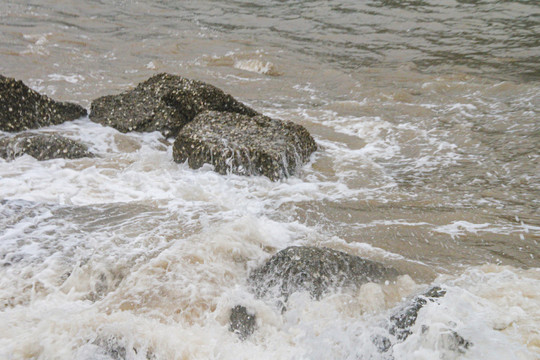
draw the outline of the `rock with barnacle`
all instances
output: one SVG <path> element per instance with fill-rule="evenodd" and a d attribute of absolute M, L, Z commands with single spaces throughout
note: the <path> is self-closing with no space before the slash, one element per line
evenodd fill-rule
<path fill-rule="evenodd" d="M 307 291 L 313 298 L 318 299 L 329 292 L 344 288 L 357 288 L 368 282 L 380 282 L 397 277 L 399 272 L 380 263 L 332 249 L 307 246 L 293 246 L 285 249 L 272 256 L 266 263 L 252 272 L 249 277 L 249 283 L 255 294 L 259 297 L 277 299 L 284 305 L 290 295 L 298 291 Z"/>
<path fill-rule="evenodd" d="M 214 110 L 238 113 L 250 116 L 258 115 L 256 111 L 243 104 L 216 87 L 203 82 L 165 73 L 155 75 L 132 89 L 117 95 L 104 96 L 94 100 L 91 104 L 91 111 L 89 116 L 92 121 L 115 128 L 121 132 L 140 131 L 138 132 L 159 131 L 165 136 L 174 137 L 183 126 L 189 122 L 198 114 L 206 110 Z"/>
<path fill-rule="evenodd" d="M 57 102 L 44 95 L 42 95 L 26 86 L 23 82 L 0 75 L 0 130 L 4 131 L 13 132 L 59 124 L 68 121 L 74 120 L 86 115 L 86 110 L 79 105 L 66 102 Z"/>
<path fill-rule="evenodd" d="M 27 154 L 39 160 L 46 160 L 58 158 L 75 159 L 85 157 L 93 157 L 94 155 L 88 151 L 87 147 L 83 144 L 60 135 L 55 134 L 20 133 L 15 136 L 7 136 L 0 138 L 0 157 L 8 160 L 12 160 L 20 156 Z"/>
<path fill-rule="evenodd" d="M 316 150 L 316 143 L 306 129 L 300 125 L 287 121 L 276 120 L 262 115 L 250 116 L 234 113 L 211 111 L 207 111 L 198 115 L 180 131 L 174 143 L 173 154 L 175 162 L 183 162 L 187 161 L 190 167 L 196 169 L 206 163 L 214 165 L 215 171 L 222 174 L 229 172 L 241 175 L 263 175 L 275 181 L 293 174 L 309 159 L 311 153 Z"/>

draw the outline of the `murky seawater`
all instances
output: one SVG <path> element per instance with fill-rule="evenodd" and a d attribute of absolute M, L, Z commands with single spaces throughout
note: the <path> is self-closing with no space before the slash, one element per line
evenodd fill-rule
<path fill-rule="evenodd" d="M 55 99 L 76 102 L 88 107 L 97 96 L 118 93 L 162 71 L 210 82 L 267 115 L 303 124 L 315 137 L 320 148 L 297 176 L 275 184 L 262 177 L 220 176 L 207 167 L 197 170 L 173 162 L 170 142 L 157 133 L 121 133 L 83 119 L 38 131 L 57 132 L 86 143 L 98 158 L 39 162 L 27 155 L 10 162 L 0 161 L 0 359 L 387 359 L 372 345 L 372 335 L 383 331 L 382 323 L 405 298 L 432 285 L 443 285 L 448 295 L 422 309 L 411 336 L 391 350 L 394 359 L 537 359 L 540 355 L 540 5 L 535 1 L 258 1 L 7 1 L 0 2 L 0 74 L 16 78 Z M 281 248 L 304 244 L 330 247 L 392 265 L 405 275 L 386 285 L 367 284 L 355 293 L 343 292 L 315 301 L 301 293 L 292 297 L 285 313 L 249 292 L 245 282 L 249 272 Z M 240 303 L 257 313 L 257 332 L 244 343 L 228 331 L 229 310 Z M 475 344 L 465 353 L 457 352 L 441 338 L 453 330 Z"/>

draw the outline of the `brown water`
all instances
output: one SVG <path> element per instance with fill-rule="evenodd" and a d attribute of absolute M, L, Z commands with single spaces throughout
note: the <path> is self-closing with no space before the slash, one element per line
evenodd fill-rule
<path fill-rule="evenodd" d="M 0 337 L 4 358 L 109 358 L 101 339 L 115 339 L 128 349 L 126 358 L 146 358 L 129 350 L 134 347 L 149 349 L 158 358 L 308 358 L 377 358 L 380 354 L 358 349 L 367 338 L 356 333 L 374 331 L 376 320 L 413 291 L 435 281 L 452 289 L 446 308 L 426 314 L 432 329 L 445 314 L 479 345 L 463 357 L 536 358 L 540 350 L 540 45 L 540 5 L 535 1 L 227 1 L 48 1 L 0 2 L 0 74 L 19 79 L 55 99 L 74 101 L 88 107 L 97 96 L 118 93 L 161 71 L 210 82 L 265 114 L 303 124 L 313 134 L 321 148 L 298 176 L 276 184 L 263 179 L 216 175 L 206 168 L 196 172 L 172 162 L 170 147 L 159 134 L 120 134 L 83 119 L 48 129 L 85 141 L 99 158 L 39 163 L 28 157 L 0 164 L 0 215 L 0 259 L 3 263 L 0 299 L 4 305 Z M 387 287 L 367 287 L 353 297 L 298 304 L 300 321 L 285 317 L 247 292 L 245 274 L 272 253 L 291 244 L 321 244 L 388 263 L 409 276 Z M 262 315 L 259 334 L 252 342 L 240 343 L 226 331 L 227 310 L 242 299 Z M 453 358 L 435 339 L 412 340 L 394 351 L 395 358 Z M 51 334 L 37 346 L 26 336 L 46 330 Z M 65 318 L 49 314 L 55 311 L 71 313 Z M 464 315 L 462 309 L 470 307 L 478 310 Z"/>

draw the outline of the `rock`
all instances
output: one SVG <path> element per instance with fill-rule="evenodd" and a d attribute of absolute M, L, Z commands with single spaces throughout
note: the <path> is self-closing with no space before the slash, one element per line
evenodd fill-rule
<path fill-rule="evenodd" d="M 378 352 L 382 353 L 387 352 L 390 350 L 393 344 L 392 343 L 388 337 L 383 335 L 377 334 L 371 336 L 371 340 L 372 342 L 375 346 Z"/>
<path fill-rule="evenodd" d="M 27 154 L 39 160 L 46 160 L 58 158 L 75 159 L 85 157 L 93 157 L 94 155 L 88 151 L 86 146 L 78 142 L 56 134 L 46 134 L 22 133 L 12 137 L 6 137 L 0 138 L 0 157 L 8 160 L 12 160 L 17 157 Z"/>
<path fill-rule="evenodd" d="M 155 354 L 150 350 L 143 347 L 139 348 L 132 346 L 127 346 L 128 341 L 124 339 L 111 336 L 107 337 L 99 337 L 90 343 L 95 349 L 94 353 L 91 359 L 124 360 L 129 359 L 139 359 L 156 360 Z"/>
<path fill-rule="evenodd" d="M 165 137 L 174 137 L 183 126 L 189 122 L 198 114 L 206 110 L 212 110 L 232 112 L 253 116 L 259 113 L 236 100 L 232 96 L 213 86 L 200 81 L 192 80 L 171 74 L 161 73 L 150 78 L 133 89 L 117 95 L 104 96 L 94 100 L 91 105 L 90 119 L 95 122 L 112 127 L 122 132 L 137 131 L 141 132 L 160 131 Z"/>
<path fill-rule="evenodd" d="M 256 318 L 254 314 L 249 314 L 245 306 L 237 305 L 231 311 L 229 322 L 230 325 L 229 330 L 234 333 L 238 335 L 242 341 L 246 339 L 254 332 L 256 323 Z"/>
<path fill-rule="evenodd" d="M 180 131 L 174 143 L 173 152 L 173 157 L 176 162 L 183 162 L 187 160 L 190 167 L 196 169 L 206 163 L 214 165 L 216 171 L 221 174 L 225 174 L 229 171 L 241 175 L 263 175 L 275 181 L 295 173 L 297 169 L 309 159 L 310 154 L 316 150 L 316 143 L 305 128 L 292 122 L 275 120 L 262 115 L 250 116 L 235 113 L 208 111 L 198 115 Z"/>
<path fill-rule="evenodd" d="M 466 352 L 469 348 L 473 346 L 473 343 L 465 339 L 460 335 L 456 332 L 452 330 L 447 331 L 449 332 L 444 333 L 439 337 L 441 342 L 444 346 L 446 348 L 457 353 L 461 353 L 462 354 Z"/>
<path fill-rule="evenodd" d="M 398 275 L 396 270 L 375 262 L 342 252 L 326 248 L 320 248 L 308 246 L 289 247 L 272 256 L 265 264 L 251 273 L 249 277 L 249 282 L 258 297 L 272 297 L 286 301 L 291 294 L 297 291 L 308 291 L 313 298 L 317 299 L 329 292 L 344 287 L 357 288 L 366 282 L 380 282 Z"/>
<path fill-rule="evenodd" d="M 398 343 L 406 340 L 408 336 L 412 334 L 411 328 L 416 322 L 420 310 L 429 302 L 433 302 L 445 295 L 447 292 L 439 287 L 433 287 L 424 293 L 416 296 L 405 306 L 400 309 L 390 317 L 390 322 L 389 333 L 394 336 Z M 465 339 L 455 331 L 448 329 L 447 332 L 440 334 L 440 343 L 447 349 L 459 353 L 463 353 L 473 345 L 471 342 Z M 387 352 L 393 345 L 388 337 L 378 335 L 371 338 L 374 344 L 380 352 Z M 421 330 L 422 334 L 427 333 L 430 328 L 426 325 L 422 325 Z"/>
<path fill-rule="evenodd" d="M 0 75 L 0 130 L 5 131 L 13 132 L 53 125 L 77 119 L 87 114 L 86 110 L 79 105 L 65 102 L 57 102 L 31 89 L 22 82 L 17 80 Z"/>
<path fill-rule="evenodd" d="M 393 335 L 395 335 L 398 340 L 403 341 L 411 334 L 410 329 L 415 323 L 419 312 L 422 307 L 426 305 L 428 301 L 436 301 L 433 299 L 443 297 L 447 292 L 439 287 L 433 287 L 426 292 L 413 298 L 413 299 L 409 304 L 392 315 L 390 319 L 391 326 L 389 332 Z"/>

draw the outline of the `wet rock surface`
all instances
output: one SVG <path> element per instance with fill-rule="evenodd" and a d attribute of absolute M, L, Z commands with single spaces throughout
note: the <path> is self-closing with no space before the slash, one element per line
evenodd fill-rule
<path fill-rule="evenodd" d="M 241 340 L 246 340 L 255 330 L 256 322 L 256 318 L 254 314 L 249 313 L 246 307 L 238 305 L 231 309 L 231 314 L 229 320 L 229 330 L 234 333 L 238 335 Z"/>
<path fill-rule="evenodd" d="M 0 75 L 0 130 L 4 131 L 13 132 L 39 128 L 40 127 L 54 125 L 77 119 L 87 114 L 86 110 L 79 105 L 66 102 L 57 102 L 44 95 L 42 95 L 26 86 L 23 82 Z"/>
<path fill-rule="evenodd" d="M 78 142 L 57 134 L 45 134 L 24 133 L 9 137 L 0 137 L 0 157 L 8 160 L 12 160 L 20 156 L 27 154 L 39 160 L 46 160 L 58 158 L 74 159 L 94 156 L 87 148 L 84 144 Z"/>
<path fill-rule="evenodd" d="M 189 122 L 198 114 L 206 110 L 212 110 L 232 112 L 251 116 L 258 115 L 256 111 L 243 104 L 216 87 L 203 82 L 165 73 L 156 75 L 141 83 L 135 88 L 117 95 L 104 96 L 94 100 L 91 105 L 90 119 L 95 122 L 115 128 L 122 132 L 137 131 L 141 132 L 156 131 L 162 132 L 164 136 L 171 137 L 175 136 L 182 127 Z"/>
<path fill-rule="evenodd" d="M 156 356 L 151 350 L 144 348 L 139 348 L 132 346 L 128 346 L 125 339 L 109 336 L 111 337 L 101 337 L 95 340 L 90 344 L 94 354 L 93 359 L 121 360 L 132 359 L 139 359 L 156 360 Z"/>
<path fill-rule="evenodd" d="M 308 161 L 311 154 L 317 148 L 314 140 L 305 128 L 300 125 L 287 121 L 276 120 L 262 115 L 248 116 L 235 113 L 208 111 L 202 113 L 196 117 L 180 131 L 174 143 L 173 154 L 175 162 L 183 162 L 187 160 L 190 167 L 196 169 L 206 163 L 214 165 L 216 173 L 225 174 L 229 172 L 241 175 L 264 175 L 274 181 L 294 174 L 301 165 Z"/>
<path fill-rule="evenodd" d="M 439 287 L 433 287 L 421 295 L 414 297 L 412 301 L 406 306 L 391 316 L 390 320 L 391 326 L 389 332 L 393 335 L 395 335 L 398 340 L 404 340 L 411 334 L 410 329 L 416 322 L 420 309 L 426 305 L 430 301 L 435 301 L 435 299 L 443 297 L 447 292 Z"/>
<path fill-rule="evenodd" d="M 412 333 L 411 329 L 415 324 L 417 320 L 419 311 L 428 303 L 437 301 L 438 298 L 442 298 L 447 292 L 443 289 L 437 286 L 431 288 L 425 292 L 412 298 L 405 306 L 401 308 L 392 315 L 389 320 L 390 325 L 388 331 L 393 337 L 397 343 L 405 341 Z M 471 342 L 465 339 L 455 331 L 449 329 L 439 336 L 441 345 L 450 350 L 457 353 L 463 353 L 473 345 Z M 371 339 L 380 352 L 388 352 L 394 344 L 389 337 L 378 335 Z M 423 325 L 420 330 L 423 335 L 429 331 L 429 326 Z"/>
<path fill-rule="evenodd" d="M 326 248 L 320 248 L 308 246 L 289 247 L 272 256 L 264 265 L 252 272 L 249 278 L 249 282 L 258 297 L 272 297 L 286 301 L 291 294 L 297 291 L 308 291 L 314 299 L 319 299 L 326 293 L 345 287 L 351 287 L 356 288 L 368 282 L 380 282 L 398 275 L 397 271 L 382 264 L 342 252 Z"/>

